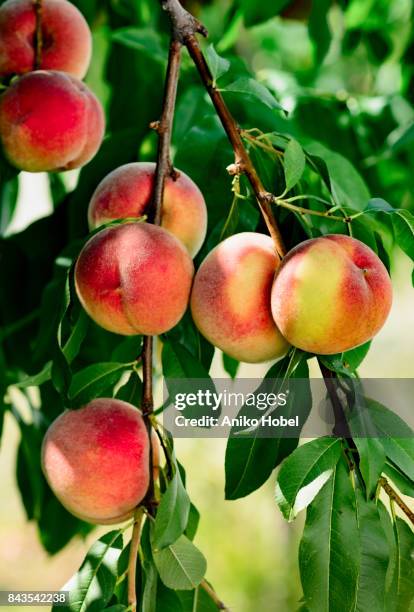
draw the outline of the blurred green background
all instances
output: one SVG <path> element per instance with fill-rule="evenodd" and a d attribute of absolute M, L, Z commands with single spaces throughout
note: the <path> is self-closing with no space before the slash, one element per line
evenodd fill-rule
<path fill-rule="evenodd" d="M 388 200 L 393 206 L 414 209 L 413 149 L 414 135 L 414 54 L 413 3 L 409 0 L 356 0 L 349 2 L 294 2 L 256 3 L 248 0 L 199 2 L 193 0 L 185 4 L 206 24 L 217 52 L 231 59 L 236 71 L 239 63 L 267 87 L 289 113 L 287 118 L 251 100 L 245 104 L 235 100 L 228 100 L 242 126 L 290 133 L 303 140 L 317 140 L 350 159 L 368 185 L 371 195 Z M 224 440 L 177 440 L 177 456 L 186 467 L 189 492 L 202 517 L 196 541 L 209 561 L 208 577 L 230 609 L 242 612 L 297 610 L 301 592 L 296 556 L 302 518 L 287 526 L 273 501 L 274 479 L 246 499 L 224 502 Z M 85 14 L 94 32 L 94 57 L 87 81 L 106 106 L 111 132 L 128 130 L 138 144 L 135 154 L 139 159 L 154 158 L 156 141 L 147 124 L 158 117 L 161 101 L 167 28 L 155 0 L 116 0 L 104 3 L 80 0 L 76 3 Z M 19 430 L 10 414 L 6 414 L 0 457 L 1 504 L 0 509 L 0 589 L 59 589 L 79 566 L 90 543 L 107 528 L 96 530 L 83 541 L 77 536 L 60 553 L 49 557 L 39 542 L 36 525 L 27 521 L 15 481 L 15 467 Z M 179 91 L 173 148 L 177 165 L 191 174 L 211 202 L 216 197 L 217 205 L 227 209 L 231 201 L 230 182 L 224 170 L 232 155 L 225 147 L 217 154 L 222 135 L 213 118 L 213 112 L 190 62 L 184 57 L 182 82 Z M 375 341 L 359 373 L 365 377 L 412 377 L 414 373 L 414 313 L 410 261 L 397 249 L 391 262 L 395 299 L 391 315 Z M 49 215 L 54 208 L 48 176 L 20 174 L 17 206 L 11 211 L 4 231 L 9 236 L 21 231 L 35 219 Z M 86 181 L 83 198 L 76 200 L 75 234 L 86 234 L 82 213 L 87 207 L 87 195 L 97 182 L 92 174 Z M 269 366 L 241 366 L 239 376 L 260 377 Z M 74 172 L 64 176 L 62 187 L 67 192 L 78 183 L 78 173 Z M 205 146 L 192 148 L 196 130 L 205 134 Z M 211 373 L 223 376 L 220 354 L 216 354 Z M 14 390 L 14 400 L 25 413 L 24 397 Z M 135 27 L 133 38 L 125 29 Z M 284 6 L 285 16 L 275 15 Z M 217 168 L 218 180 L 210 180 Z"/>

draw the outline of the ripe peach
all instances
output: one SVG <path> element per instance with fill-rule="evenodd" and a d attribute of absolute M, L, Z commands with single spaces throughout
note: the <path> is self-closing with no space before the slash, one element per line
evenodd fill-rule
<path fill-rule="evenodd" d="M 151 199 L 154 182 L 155 163 L 139 162 L 124 165 L 116 169 L 106 176 L 98 186 L 90 202 L 88 213 L 89 227 L 93 229 L 114 219 L 133 217 L 139 217 L 147 213 Z M 192 258 L 197 254 L 205 238 L 207 227 L 207 212 L 204 198 L 197 186 L 186 174 L 180 172 L 177 180 L 167 176 L 165 185 L 161 225 L 177 237 L 187 248 Z"/>
<path fill-rule="evenodd" d="M 0 140 L 5 154 L 9 161 L 19 169 L 31 172 L 66 170 L 79 167 L 87 163 L 96 153 L 101 143 L 104 133 L 104 114 L 100 103 L 90 90 L 80 81 L 65 73 L 53 71 L 36 71 L 25 75 L 12 84 L 0 97 Z"/>
<path fill-rule="evenodd" d="M 120 522 L 132 516 L 135 508 L 143 500 L 149 485 L 149 441 L 145 425 L 140 411 L 130 404 L 121 400 L 99 398 L 79 409 L 66 411 L 57 418 L 49 428 L 43 441 L 42 454 L 42 466 L 46 479 L 58 499 L 72 514 L 91 523 L 106 524 Z"/>
<path fill-rule="evenodd" d="M 288 345 L 277 328 L 272 318 L 270 308 L 270 293 L 276 267 L 278 263 L 271 238 L 258 233 L 246 232 L 229 237 L 213 249 L 202 263 L 195 277 L 191 300 L 191 308 L 194 321 L 201 333 L 213 344 L 232 357 L 241 361 L 254 363 L 277 358 L 285 353 Z"/>
<path fill-rule="evenodd" d="M 90 30 L 83 16 L 75 6 L 66 0 L 43 0 L 42 7 L 42 43 L 41 64 L 39 68 L 47 70 L 61 70 L 81 79 L 85 76 L 90 62 L 92 46 Z M 33 70 L 35 62 L 35 44 L 36 14 L 33 0 L 7 0 L 0 8 L 0 77 L 22 74 Z"/>
<path fill-rule="evenodd" d="M 392 300 L 392 286 L 387 270 L 376 254 L 359 240 L 342 235 L 329 235 L 305 241 L 290 251 L 284 259 L 273 284 L 271 301 L 273 317 L 280 330 L 291 344 L 306 351 L 319 354 L 333 354 L 349 350 L 370 340 L 383 325 L 390 311 Z"/>
<path fill-rule="evenodd" d="M 75 270 L 75 283 L 78 296 L 85 309 L 94 321 L 107 330 L 124 335 L 142 334 L 153 335 L 162 333 L 172 328 L 182 318 L 187 306 L 193 273 L 193 264 L 184 246 L 169 232 L 162 228 L 146 223 L 127 223 L 104 229 L 90 239 L 80 253 Z"/>

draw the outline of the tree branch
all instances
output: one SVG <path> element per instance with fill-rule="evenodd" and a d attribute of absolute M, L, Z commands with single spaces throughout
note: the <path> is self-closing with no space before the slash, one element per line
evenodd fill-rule
<path fill-rule="evenodd" d="M 389 483 L 385 477 L 380 477 L 379 484 L 384 490 L 392 501 L 396 503 L 414 526 L 414 513 L 402 499 Z"/>
<path fill-rule="evenodd" d="M 163 196 L 166 176 L 172 172 L 170 156 L 170 143 L 180 65 L 181 43 L 173 39 L 170 45 L 169 56 L 165 86 L 161 119 L 156 125 L 159 138 L 155 175 L 151 206 L 147 220 L 159 226 L 161 220 Z M 149 486 L 145 497 L 141 505 L 146 508 L 150 515 L 154 517 L 156 506 L 154 491 L 152 432 L 151 417 L 154 409 L 153 392 L 153 336 L 144 336 L 142 353 L 143 387 L 141 407 L 149 441 Z M 138 509 L 136 514 L 141 513 L 139 524 L 135 521 L 131 543 L 128 572 L 128 600 L 132 610 L 136 610 L 136 586 L 135 582 L 136 566 L 141 531 L 140 524 L 142 520 L 142 509 Z"/>
<path fill-rule="evenodd" d="M 197 68 L 202 81 L 211 99 L 235 153 L 235 162 L 234 173 L 244 174 L 249 181 L 254 192 L 268 230 L 274 242 L 276 251 L 281 259 L 286 251 L 282 237 L 273 213 L 272 206 L 274 195 L 267 192 L 252 162 L 243 142 L 238 125 L 229 110 L 220 91 L 216 88 L 208 65 L 194 34 L 184 36 L 184 42 L 193 61 Z"/>

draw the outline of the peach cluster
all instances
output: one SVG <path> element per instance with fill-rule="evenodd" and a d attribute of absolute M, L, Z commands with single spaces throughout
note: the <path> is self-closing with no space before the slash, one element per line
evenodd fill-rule
<path fill-rule="evenodd" d="M 13 76 L 20 76 L 12 81 L 0 97 L 0 141 L 5 155 L 9 162 L 19 169 L 31 172 L 70 170 L 86 164 L 96 153 L 102 141 L 105 127 L 104 112 L 97 98 L 80 79 L 85 76 L 91 58 L 91 34 L 87 24 L 80 12 L 68 0 L 43 0 L 40 16 L 41 33 L 40 62 L 36 66 L 36 14 L 35 3 L 30 0 L 8 0 L 0 6 L 0 77 L 9 79 Z"/>
<path fill-rule="evenodd" d="M 382 327 L 390 311 L 392 299 L 392 286 L 387 270 L 376 254 L 361 241 L 342 235 L 329 235 L 303 242 L 289 252 L 279 265 L 269 237 L 254 233 L 241 233 L 225 240 L 210 253 L 201 265 L 195 277 L 191 299 L 191 307 L 193 318 L 199 330 L 210 342 L 238 360 L 257 363 L 284 355 L 289 344 L 314 354 L 335 354 L 354 348 L 370 340 Z"/>

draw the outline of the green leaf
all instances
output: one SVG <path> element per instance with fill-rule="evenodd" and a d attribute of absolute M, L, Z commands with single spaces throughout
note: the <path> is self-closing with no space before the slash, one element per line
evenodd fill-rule
<path fill-rule="evenodd" d="M 241 0 L 241 4 L 245 25 L 249 27 L 268 20 L 277 15 L 289 4 L 290 0 L 275 0 L 272 2 L 258 2 L 255 0 Z"/>
<path fill-rule="evenodd" d="M 368 610 L 385 611 L 385 589 L 386 577 L 389 559 L 389 547 L 383 527 L 377 504 L 373 501 L 367 501 L 358 487 L 355 491 L 356 512 L 359 534 L 360 562 L 360 568 L 358 577 L 355 608 L 355 612 L 367 612 Z"/>
<path fill-rule="evenodd" d="M 203 588 L 198 587 L 193 591 L 183 591 L 179 592 L 179 597 L 183 608 L 183 612 L 217 612 L 217 606 Z"/>
<path fill-rule="evenodd" d="M 157 595 L 156 608 L 157 612 L 193 612 L 190 607 L 190 610 L 184 609 L 180 602 L 179 593 L 166 587 L 159 578 L 157 588 Z"/>
<path fill-rule="evenodd" d="M 68 363 L 71 363 L 78 354 L 88 329 L 89 323 L 89 318 L 84 310 L 82 308 L 75 324 L 73 327 L 69 337 L 63 347 L 62 351 Z"/>
<path fill-rule="evenodd" d="M 392 552 L 388 571 L 387 582 L 389 586 L 386 610 L 394 610 L 397 612 L 405 612 L 410 609 L 414 599 L 414 533 L 405 521 L 396 516 L 394 523 L 394 546 Z"/>
<path fill-rule="evenodd" d="M 69 591 L 69 604 L 63 607 L 53 606 L 53 611 L 90 612 L 102 610 L 111 598 L 117 578 L 117 563 L 123 547 L 122 530 L 116 530 L 108 533 L 103 536 L 93 544 L 79 570 L 61 590 Z"/>
<path fill-rule="evenodd" d="M 112 40 L 140 52 L 161 63 L 166 62 L 167 54 L 163 46 L 161 36 L 153 29 L 140 28 L 130 27 L 126 27 L 116 30 L 112 35 Z"/>
<path fill-rule="evenodd" d="M 283 110 L 282 107 L 266 86 L 252 78 L 243 76 L 226 86 L 223 90 L 226 93 L 237 94 L 245 96 L 255 101 L 259 101 L 271 109 Z"/>
<path fill-rule="evenodd" d="M 288 144 L 285 150 L 284 161 L 284 170 L 285 176 L 286 192 L 289 191 L 298 183 L 302 176 L 305 169 L 306 161 L 304 152 L 300 144 L 295 139 L 291 139 Z"/>
<path fill-rule="evenodd" d="M 103 392 L 114 386 L 119 380 L 122 374 L 130 368 L 130 365 L 121 363 L 105 362 L 91 365 L 77 372 L 73 376 L 68 395 L 72 406 L 80 406 L 99 396 Z"/>
<path fill-rule="evenodd" d="M 323 364 L 332 370 L 342 374 L 348 375 L 356 370 L 364 360 L 368 352 L 372 342 L 368 342 L 354 349 L 344 352 L 332 355 L 324 355 L 319 357 Z"/>
<path fill-rule="evenodd" d="M 368 216 L 373 215 L 381 221 L 387 218 L 391 218 L 395 242 L 414 262 L 414 216 L 408 209 L 398 209 L 394 208 L 387 202 L 379 198 L 374 198 L 369 201 L 364 211 Z"/>
<path fill-rule="evenodd" d="M 18 179 L 16 175 L 6 180 L 1 180 L 0 185 L 0 235 L 4 235 L 13 217 L 17 203 L 18 193 Z"/>
<path fill-rule="evenodd" d="M 47 381 L 51 379 L 52 362 L 50 361 L 44 364 L 44 366 L 41 371 L 34 375 L 24 377 L 21 381 L 16 384 L 16 387 L 21 388 L 26 388 L 32 386 L 39 386 Z"/>
<path fill-rule="evenodd" d="M 354 492 L 345 460 L 340 460 L 334 469 L 332 476 L 309 507 L 299 553 L 300 571 L 306 606 L 309 612 L 329 612 L 333 611 L 350 612 L 355 610 L 355 601 L 359 570 L 358 531 L 355 508 Z"/>
<path fill-rule="evenodd" d="M 326 437 L 314 440 L 299 447 L 284 461 L 277 477 L 276 500 L 285 518 L 290 521 L 295 518 L 298 513 L 310 504 L 331 476 L 341 453 L 342 447 L 339 439 Z"/>
<path fill-rule="evenodd" d="M 224 353 L 222 355 L 223 366 L 225 370 L 229 375 L 232 379 L 235 379 L 238 369 L 240 365 L 240 362 Z"/>
<path fill-rule="evenodd" d="M 230 436 L 227 444 L 225 460 L 225 472 L 226 476 L 225 491 L 225 499 L 236 499 L 247 495 L 261 486 L 267 479 L 278 464 L 296 448 L 299 439 L 284 437 L 283 432 L 277 437 L 269 437 L 263 438 L 253 434 L 248 438 Z M 310 386 L 304 380 L 299 386 L 294 384 L 288 396 L 286 405 L 277 407 L 277 414 L 288 418 L 299 414 L 301 422 L 304 423 L 311 408 Z M 272 389 L 266 382 L 257 389 L 255 393 L 259 393 L 264 390 L 279 393 L 281 386 L 285 390 L 290 386 L 282 381 L 286 374 L 290 361 L 289 357 L 271 367 L 264 379 L 276 379 Z M 308 375 L 307 362 L 303 362 L 298 365 L 293 377 L 305 379 Z M 251 407 L 243 407 L 238 415 L 250 414 Z"/>
<path fill-rule="evenodd" d="M 217 80 L 222 76 L 229 70 L 230 66 L 230 61 L 218 55 L 213 44 L 210 44 L 206 49 L 205 53 L 208 65 L 210 69 L 213 79 L 214 84 L 216 84 Z"/>
<path fill-rule="evenodd" d="M 186 389 L 193 390 L 191 380 L 196 379 L 198 388 L 209 389 L 212 393 L 216 392 L 214 384 L 207 370 L 199 360 L 186 348 L 178 342 L 172 342 L 167 340 L 163 346 L 162 355 L 162 365 L 164 378 L 170 397 L 174 398 L 177 393 L 182 393 L 184 384 Z M 197 405 L 193 407 L 188 407 L 182 412 L 187 417 L 198 415 L 199 409 Z M 219 414 L 219 409 L 215 414 Z"/>
<path fill-rule="evenodd" d="M 116 398 L 127 402 L 136 406 L 140 406 L 142 399 L 142 382 L 138 374 L 134 370 L 129 377 L 128 381 L 124 385 L 120 387 L 116 394 Z"/>
<path fill-rule="evenodd" d="M 173 544 L 160 550 L 153 550 L 154 560 L 158 570 L 161 579 L 165 586 L 174 590 L 190 590 L 196 588 L 204 577 L 207 566 L 206 560 L 202 554 L 187 537 L 182 536 Z"/>
<path fill-rule="evenodd" d="M 321 158 L 325 163 L 328 169 L 331 185 L 332 194 L 337 204 L 348 207 L 354 210 L 363 211 L 370 197 L 369 192 L 362 178 L 351 163 L 344 156 L 330 150 L 320 143 L 314 142 L 306 147 L 306 151 L 312 155 Z"/>
<path fill-rule="evenodd" d="M 371 415 L 370 404 L 370 400 L 366 400 L 360 392 L 358 383 L 356 383 L 357 387 L 355 401 L 352 410 L 351 416 L 348 420 L 349 427 L 360 457 L 359 465 L 366 487 L 368 496 L 373 496 L 376 491 L 378 482 L 384 467 L 386 459 L 384 448 L 380 440 L 376 437 L 377 433 L 376 427 Z"/>
<path fill-rule="evenodd" d="M 161 499 L 158 509 L 154 525 L 153 536 L 153 546 L 157 549 L 162 549 L 172 544 L 183 534 L 188 522 L 190 507 L 190 500 L 181 478 L 178 468 L 174 475 Z"/>
<path fill-rule="evenodd" d="M 383 445 L 386 455 L 410 480 L 414 480 L 414 448 L 413 439 L 414 433 L 408 425 L 399 417 L 393 412 L 374 400 L 367 400 L 369 412 L 374 423 L 379 433 L 381 444 Z"/>
<path fill-rule="evenodd" d="M 319 0 L 316 2 L 312 2 L 312 8 L 308 25 L 309 35 L 314 44 L 316 62 L 321 63 L 325 57 L 329 49 L 332 36 L 330 31 L 327 17 L 331 4 L 331 0 Z"/>
<path fill-rule="evenodd" d="M 141 612 L 152 612 L 155 610 L 157 594 L 158 573 L 156 567 L 152 558 L 150 559 L 145 559 L 143 563 L 144 584 L 144 588 L 142 596 Z"/>
<path fill-rule="evenodd" d="M 191 503 L 189 515 L 188 520 L 185 531 L 185 535 L 192 541 L 193 541 L 197 531 L 200 518 L 200 514 L 198 510 L 193 503 Z"/>

